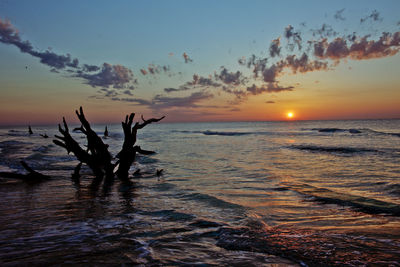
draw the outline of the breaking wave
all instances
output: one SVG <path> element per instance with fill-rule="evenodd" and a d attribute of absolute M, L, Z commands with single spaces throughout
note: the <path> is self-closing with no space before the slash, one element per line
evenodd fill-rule
<path fill-rule="evenodd" d="M 315 201 L 324 203 L 329 204 L 335 204 L 343 206 L 348 206 L 356 209 L 365 213 L 372 214 L 387 214 L 396 216 L 400 216 L 400 206 L 396 204 L 371 198 L 348 194 L 340 192 L 340 193 L 324 188 L 320 188 L 305 184 L 299 184 L 297 185 L 290 185 L 290 190 L 297 192 L 305 196 L 310 197 Z"/>
<path fill-rule="evenodd" d="M 366 148 L 358 148 L 348 147 L 328 146 L 308 145 L 293 145 L 288 148 L 308 151 L 312 152 L 331 153 L 347 154 L 364 153 L 373 153 L 380 152 L 380 151 L 372 149 Z"/>
<path fill-rule="evenodd" d="M 378 135 L 386 135 L 400 137 L 400 133 L 395 133 L 378 131 L 367 128 L 356 129 L 350 128 L 351 129 L 333 128 L 313 128 L 311 129 L 304 129 L 302 130 L 307 130 L 316 131 L 322 133 L 342 133 L 347 132 L 353 134 L 359 134 Z"/>

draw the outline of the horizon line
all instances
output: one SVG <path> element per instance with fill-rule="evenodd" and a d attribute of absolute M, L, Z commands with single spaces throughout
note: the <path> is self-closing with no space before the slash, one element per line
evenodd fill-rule
<path fill-rule="evenodd" d="M 385 120 L 400 120 L 400 117 L 396 118 L 362 118 L 328 119 L 293 119 L 271 120 L 225 120 L 217 121 L 219 120 L 211 121 L 160 121 L 159 124 L 170 124 L 193 123 L 238 123 L 257 122 L 261 123 L 263 122 L 267 123 L 271 122 L 273 123 L 286 122 L 290 123 L 301 122 L 324 121 L 362 121 Z M 9 127 L 19 127 L 34 126 L 38 127 L 45 126 L 57 126 L 61 123 L 52 123 L 24 123 L 8 124 L 4 124 L 0 123 L 0 127 L 4 128 Z M 92 122 L 91 125 L 108 125 L 119 124 L 122 122 Z M 69 123 L 72 125 L 79 125 L 79 123 Z"/>

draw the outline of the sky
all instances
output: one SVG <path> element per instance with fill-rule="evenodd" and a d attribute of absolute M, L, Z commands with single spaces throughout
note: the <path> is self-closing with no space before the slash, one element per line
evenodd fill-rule
<path fill-rule="evenodd" d="M 68 121 L 76 121 L 74 111 L 82 105 L 89 120 L 96 123 L 120 122 L 125 115 L 132 112 L 143 114 L 145 118 L 167 115 L 165 121 L 174 122 L 219 121 L 263 121 L 400 118 L 400 1 L 257 1 L 213 0 L 126 1 L 44 1 L 0 0 L 0 125 L 50 124 L 59 122 L 64 115 Z M 291 111 L 293 118 L 286 116 Z"/>

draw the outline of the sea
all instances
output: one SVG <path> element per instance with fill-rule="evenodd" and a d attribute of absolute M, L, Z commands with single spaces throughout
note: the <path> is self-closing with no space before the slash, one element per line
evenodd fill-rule
<path fill-rule="evenodd" d="M 94 265 L 139 266 L 400 266 L 400 120 L 348 120 L 342 121 L 229 122 L 211 123 L 152 123 L 138 133 L 138 143 L 143 149 L 157 151 L 153 156 L 138 156 L 132 168 L 129 182 L 116 180 L 111 184 L 94 185 L 91 170 L 83 164 L 80 181 L 71 178 L 78 161 L 73 156 L 51 142 L 58 131 L 57 125 L 31 127 L 34 133 L 29 136 L 27 127 L 0 127 L 0 172 L 26 173 L 20 163 L 21 159 L 38 172 L 51 176 L 49 180 L 35 183 L 11 178 L 0 178 L 0 266 Z M 124 136 L 120 124 L 108 125 L 109 136 L 103 139 L 114 156 L 120 151 Z M 74 138 L 84 147 L 87 141 L 81 133 L 73 133 Z M 93 129 L 102 137 L 106 125 L 93 125 Z"/>

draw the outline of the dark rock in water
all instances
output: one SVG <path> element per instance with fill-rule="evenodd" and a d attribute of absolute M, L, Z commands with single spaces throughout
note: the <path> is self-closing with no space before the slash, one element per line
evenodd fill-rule
<path fill-rule="evenodd" d="M 203 220 L 199 220 L 193 223 L 189 224 L 189 226 L 192 226 L 200 228 L 207 228 L 218 227 L 223 226 L 220 224 L 215 222 Z"/>
<path fill-rule="evenodd" d="M 349 132 L 353 134 L 358 134 L 362 132 L 356 129 L 349 129 Z"/>

